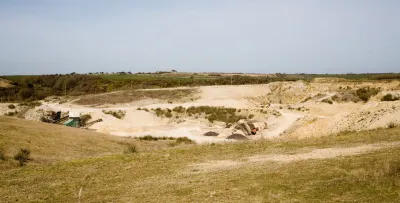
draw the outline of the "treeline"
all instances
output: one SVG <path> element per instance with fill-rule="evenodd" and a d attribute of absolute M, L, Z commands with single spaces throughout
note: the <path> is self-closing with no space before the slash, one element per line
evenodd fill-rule
<path fill-rule="evenodd" d="M 0 87 L 0 102 L 27 101 L 40 100 L 50 96 L 59 96 L 64 95 L 77 96 L 87 94 L 92 94 L 109 92 L 117 90 L 129 89 L 152 88 L 167 88 L 183 86 L 228 85 L 263 84 L 278 81 L 286 81 L 309 80 L 322 75 L 282 74 L 276 74 L 276 77 L 260 76 L 246 76 L 242 75 L 226 76 L 220 76 L 211 78 L 198 77 L 195 75 L 189 78 L 167 77 L 160 77 L 156 79 L 146 80 L 133 78 L 126 80 L 115 80 L 103 78 L 95 75 L 83 75 L 72 73 L 65 75 L 51 75 L 29 76 L 10 76 L 4 78 L 12 81 L 12 87 Z M 400 74 L 370 74 L 368 79 L 383 80 L 400 79 Z M 355 75 L 359 77 L 365 77 L 365 75 Z M 349 75 L 340 75 L 343 77 L 349 77 Z"/>
<path fill-rule="evenodd" d="M 148 80 L 137 79 L 125 80 L 118 80 L 114 81 L 109 79 L 105 79 L 97 76 L 87 75 L 67 74 L 69 75 L 48 75 L 34 76 L 6 77 L 6 79 L 12 80 L 13 87 L 5 88 L 0 88 L 0 102 L 27 101 L 40 100 L 50 96 L 60 96 L 64 95 L 77 96 L 87 94 L 92 94 L 109 92 L 117 90 L 129 89 L 152 88 L 166 88 L 184 86 L 226 85 L 265 84 L 276 81 L 282 81 L 282 78 L 262 77 L 255 77 L 235 75 L 236 76 L 224 76 L 216 78 L 168 78 L 170 77 Z M 287 79 L 284 81 L 294 81 L 291 79 Z"/>
<path fill-rule="evenodd" d="M 378 74 L 380 75 L 375 75 L 371 76 L 371 79 L 376 80 L 387 80 L 400 79 L 400 74 Z"/>
<path fill-rule="evenodd" d="M 257 84 L 265 84 L 276 81 L 294 81 L 297 79 L 285 79 L 273 77 L 265 77 L 267 76 L 260 77 L 256 77 L 235 75 L 231 77 L 229 76 L 223 76 L 216 78 L 198 78 L 194 77 L 188 78 L 174 78 L 170 77 L 154 79 L 150 80 L 142 80 L 138 79 L 124 80 L 116 81 L 109 85 L 112 85 L 114 90 L 126 87 L 143 88 L 149 88 L 153 87 L 162 88 L 167 88 L 183 86 L 201 86 L 224 85 L 234 85 Z"/>
<path fill-rule="evenodd" d="M 32 76 L 28 76 L 12 77 L 12 87 L 0 88 L 0 102 L 27 101 L 40 100 L 45 98 L 49 96 L 58 95 L 81 95 L 91 93 L 99 93 L 107 91 L 107 81 L 99 77 L 90 76 L 86 75 L 79 75 L 71 74 L 67 75 L 50 75 Z"/>

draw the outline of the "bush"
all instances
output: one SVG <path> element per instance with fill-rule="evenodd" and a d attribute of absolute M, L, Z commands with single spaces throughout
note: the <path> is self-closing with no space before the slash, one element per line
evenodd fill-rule
<path fill-rule="evenodd" d="M 354 91 L 346 91 L 348 92 L 344 92 L 338 93 L 333 96 L 332 95 L 332 100 L 336 102 L 355 102 L 355 103 L 360 101 L 360 99 L 356 94 Z"/>
<path fill-rule="evenodd" d="M 135 145 L 131 144 L 128 144 L 126 150 L 125 148 L 124 154 L 132 154 L 137 153 L 137 149 Z"/>
<path fill-rule="evenodd" d="M 168 118 L 171 118 L 173 116 L 171 112 L 168 112 L 164 115 Z"/>
<path fill-rule="evenodd" d="M 139 140 L 152 141 L 156 141 L 160 140 L 156 137 L 150 136 L 151 135 L 147 135 L 143 137 L 139 137 Z"/>
<path fill-rule="evenodd" d="M 192 144 L 196 143 L 192 140 L 186 137 L 181 137 L 176 140 L 176 144 L 182 144 L 180 143 L 188 144 Z"/>
<path fill-rule="evenodd" d="M 254 118 L 254 114 L 251 114 L 247 117 L 250 119 Z"/>
<path fill-rule="evenodd" d="M 123 119 L 121 118 L 125 117 L 126 113 L 125 111 L 120 111 L 122 110 L 116 111 L 107 111 L 103 110 L 103 113 L 111 115 L 119 119 Z"/>
<path fill-rule="evenodd" d="M 9 107 L 7 108 L 11 109 L 15 109 L 16 108 L 15 105 L 11 104 L 7 106 Z"/>
<path fill-rule="evenodd" d="M 24 87 L 20 89 L 18 93 L 18 96 L 20 100 L 25 100 L 31 98 L 34 94 L 34 89 L 30 88 L 26 88 Z"/>
<path fill-rule="evenodd" d="M 370 97 L 374 96 L 379 93 L 380 90 L 376 88 L 364 87 L 362 88 L 360 88 L 356 90 L 356 94 L 359 98 L 365 102 L 367 102 L 370 98 Z"/>
<path fill-rule="evenodd" d="M 391 122 L 388 124 L 388 128 L 395 128 L 396 126 L 397 125 L 393 122 Z"/>
<path fill-rule="evenodd" d="M 14 116 L 18 114 L 18 112 L 16 111 L 14 112 L 10 112 L 3 114 L 6 116 Z"/>
<path fill-rule="evenodd" d="M 24 164 L 30 160 L 30 153 L 31 153 L 29 149 L 23 148 L 21 148 L 19 152 L 14 156 L 14 159 L 18 161 L 20 166 L 26 165 Z"/>
<path fill-rule="evenodd" d="M 90 119 L 92 119 L 91 115 L 90 114 L 87 114 L 80 116 L 81 121 L 81 125 L 84 126 L 85 126 Z"/>
<path fill-rule="evenodd" d="M 395 96 L 394 96 L 391 94 L 387 94 L 381 98 L 381 101 L 394 101 L 399 100 L 399 98 Z"/>
<path fill-rule="evenodd" d="M 329 104 L 333 104 L 333 101 L 329 99 L 324 99 L 320 102 L 328 103 Z"/>
<path fill-rule="evenodd" d="M 35 101 L 31 101 L 33 102 L 24 102 L 19 104 L 19 106 L 27 106 L 31 108 L 38 107 L 36 106 L 41 106 L 42 104 L 42 103 Z"/>
<path fill-rule="evenodd" d="M 171 110 L 177 113 L 184 113 L 186 110 L 187 109 L 181 106 L 176 106 L 178 107 L 175 107 Z"/>

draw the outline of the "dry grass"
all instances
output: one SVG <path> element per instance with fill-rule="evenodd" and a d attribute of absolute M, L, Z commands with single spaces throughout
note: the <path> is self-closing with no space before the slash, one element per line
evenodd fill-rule
<path fill-rule="evenodd" d="M 158 99 L 163 100 L 174 101 L 190 97 L 198 91 L 195 89 L 176 89 L 174 90 L 145 90 L 125 91 L 96 95 L 92 95 L 84 97 L 75 102 L 76 104 L 85 105 L 95 105 L 110 104 L 125 103 L 129 103 L 135 101 L 146 99 Z"/>
<path fill-rule="evenodd" d="M 329 137 L 298 140 L 263 140 L 252 142 L 230 144 L 184 145 L 176 148 L 136 153 L 129 156 L 122 154 L 125 144 L 119 144 L 108 137 L 96 134 L 96 136 L 82 135 L 73 137 L 80 143 L 73 143 L 62 149 L 57 162 L 28 165 L 22 168 L 2 169 L 0 183 L 0 195 L 5 202 L 15 201 L 24 202 L 44 201 L 49 202 L 78 202 L 78 194 L 81 190 L 81 202 L 251 202 L 335 202 L 339 201 L 372 202 L 399 202 L 398 189 L 400 185 L 400 149 L 396 148 L 351 157 L 321 160 L 309 160 L 284 164 L 270 162 L 258 165 L 249 165 L 231 170 L 225 170 L 206 173 L 187 171 L 189 164 L 217 160 L 239 160 L 251 155 L 279 153 L 292 154 L 311 150 L 315 148 L 356 146 L 364 144 L 386 141 L 400 141 L 400 128 L 392 128 L 357 133 L 349 132 Z M 34 157 L 41 147 L 35 145 L 64 147 L 59 144 L 68 142 L 41 138 L 29 147 Z M 63 139 L 67 139 L 73 129 L 57 127 L 54 134 Z M 18 135 L 23 137 L 21 129 L 11 129 L 16 124 L 9 124 L 1 117 L 2 125 L 7 123 L 7 132 L 19 131 Z M 5 140 L 10 143 L 27 143 L 26 140 L 21 140 L 15 136 L 8 136 Z M 103 147 L 97 146 L 101 143 L 107 147 L 111 156 L 104 156 Z M 88 154 L 89 140 L 93 140 L 93 155 Z M 38 127 L 51 132 L 52 126 L 44 124 Z M 70 153 L 74 154 L 73 160 L 60 157 Z M 23 132 L 35 132 L 33 126 L 28 126 Z M 41 152 L 49 156 L 56 151 Z M 68 129 L 68 135 L 58 134 L 55 132 L 66 133 Z M 10 123 L 16 123 L 15 119 Z"/>
<path fill-rule="evenodd" d="M 155 148 L 159 148 L 157 143 L 146 143 L 131 139 L 105 135 L 88 130 L 76 129 L 74 128 L 25 120 L 0 116 L 0 148 L 4 150 L 4 156 L 11 157 L 17 153 L 20 148 L 27 148 L 31 150 L 32 163 L 36 164 L 43 163 L 47 163 L 57 161 L 65 161 L 77 159 L 102 156 L 116 154 L 122 154 L 129 142 L 137 145 L 140 151 L 147 151 Z"/>

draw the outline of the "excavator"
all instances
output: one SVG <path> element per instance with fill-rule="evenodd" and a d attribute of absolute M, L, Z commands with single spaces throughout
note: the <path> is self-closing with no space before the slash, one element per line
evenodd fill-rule
<path fill-rule="evenodd" d="M 263 136 L 263 130 L 267 128 L 268 126 L 266 122 L 264 122 L 253 120 L 242 120 L 244 119 L 240 120 L 232 126 L 232 135 L 227 138 L 228 139 L 233 139 L 237 138 L 248 139 L 248 136 L 259 135 Z M 241 134 L 242 136 L 242 137 L 240 136 Z"/>

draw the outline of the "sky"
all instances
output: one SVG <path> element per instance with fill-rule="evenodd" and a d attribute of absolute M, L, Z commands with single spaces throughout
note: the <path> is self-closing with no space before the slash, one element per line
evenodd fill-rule
<path fill-rule="evenodd" d="M 400 4 L 399 0 L 114 0 L 0 0 L 0 75 L 35 74 L 106 72 L 128 71 L 135 72 L 147 72 L 176 70 L 180 72 L 233 72 L 256 73 L 331 73 L 400 72 Z"/>

